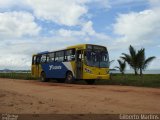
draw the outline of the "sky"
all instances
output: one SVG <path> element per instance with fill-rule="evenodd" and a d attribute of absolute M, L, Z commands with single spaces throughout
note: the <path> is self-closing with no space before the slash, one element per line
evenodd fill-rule
<path fill-rule="evenodd" d="M 0 0 L 0 69 L 27 70 L 31 68 L 31 64 L 32 54 L 37 53 L 43 51 L 52 51 L 65 48 L 68 46 L 73 45 L 84 43 L 93 44 L 103 45 L 108 48 L 110 60 L 115 60 L 111 66 L 111 68 L 118 65 L 117 61 L 123 53 L 128 53 L 128 48 L 130 44 L 137 49 L 145 48 L 146 52 L 146 57 L 156 56 L 156 59 L 149 65 L 148 69 L 160 69 L 160 0 Z"/>

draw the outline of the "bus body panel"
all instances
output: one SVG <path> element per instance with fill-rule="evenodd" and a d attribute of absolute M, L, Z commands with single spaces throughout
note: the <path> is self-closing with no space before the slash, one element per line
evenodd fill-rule
<path fill-rule="evenodd" d="M 110 76 L 109 74 L 103 75 L 98 75 L 86 73 L 83 74 L 83 79 L 87 80 L 87 79 L 91 80 L 90 79 L 103 80 L 101 79 L 106 80 L 107 80 L 111 77 Z"/>
<path fill-rule="evenodd" d="M 74 72 L 72 66 L 70 62 L 49 62 L 51 63 L 46 63 L 42 64 L 42 71 L 44 71 L 46 75 L 46 78 L 65 78 L 66 76 L 67 71 L 71 71 L 74 77 Z"/>
<path fill-rule="evenodd" d="M 40 77 L 40 76 L 42 69 L 41 65 L 40 64 L 38 65 L 32 65 L 32 71 L 31 69 L 32 73 L 32 76 L 36 78 L 36 77 Z"/>
<path fill-rule="evenodd" d="M 110 77 L 109 72 L 109 68 L 99 68 L 91 66 L 84 65 L 83 70 L 83 79 L 109 79 Z"/>

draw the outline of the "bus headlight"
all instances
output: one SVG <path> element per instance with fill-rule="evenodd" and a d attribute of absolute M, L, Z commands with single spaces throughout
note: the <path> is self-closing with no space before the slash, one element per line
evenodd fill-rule
<path fill-rule="evenodd" d="M 92 71 L 90 69 L 86 68 L 84 68 L 84 71 L 88 73 L 92 73 Z"/>

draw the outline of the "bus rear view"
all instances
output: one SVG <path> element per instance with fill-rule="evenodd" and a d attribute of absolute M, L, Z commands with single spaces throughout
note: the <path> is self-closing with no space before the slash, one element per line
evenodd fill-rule
<path fill-rule="evenodd" d="M 87 44 L 80 44 L 82 45 L 77 45 L 68 47 L 65 49 L 56 51 L 48 52 L 42 52 L 38 54 L 33 55 L 32 64 L 32 75 L 39 78 L 43 81 L 47 81 L 52 78 L 56 79 L 60 82 L 72 83 L 76 81 L 77 80 L 84 80 L 89 84 L 93 84 L 97 78 L 99 80 L 103 79 L 107 80 L 110 78 L 109 71 L 109 57 L 108 52 L 106 47 L 97 45 Z"/>

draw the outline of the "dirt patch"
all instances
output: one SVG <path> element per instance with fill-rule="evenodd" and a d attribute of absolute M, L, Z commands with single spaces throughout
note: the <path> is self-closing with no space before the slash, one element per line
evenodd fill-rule
<path fill-rule="evenodd" d="M 47 113 L 56 114 L 107 114 L 130 113 L 160 113 L 160 89 L 148 88 L 121 86 L 99 85 L 89 85 L 67 84 L 55 83 L 51 82 L 47 83 L 40 82 L 33 80 L 25 81 L 27 80 L 25 80 L 0 79 L 0 113 L 15 113 L 19 114 L 24 113 L 28 113 L 49 114 Z"/>
<path fill-rule="evenodd" d="M 114 92 L 131 92 L 131 90 L 111 90 Z"/>

